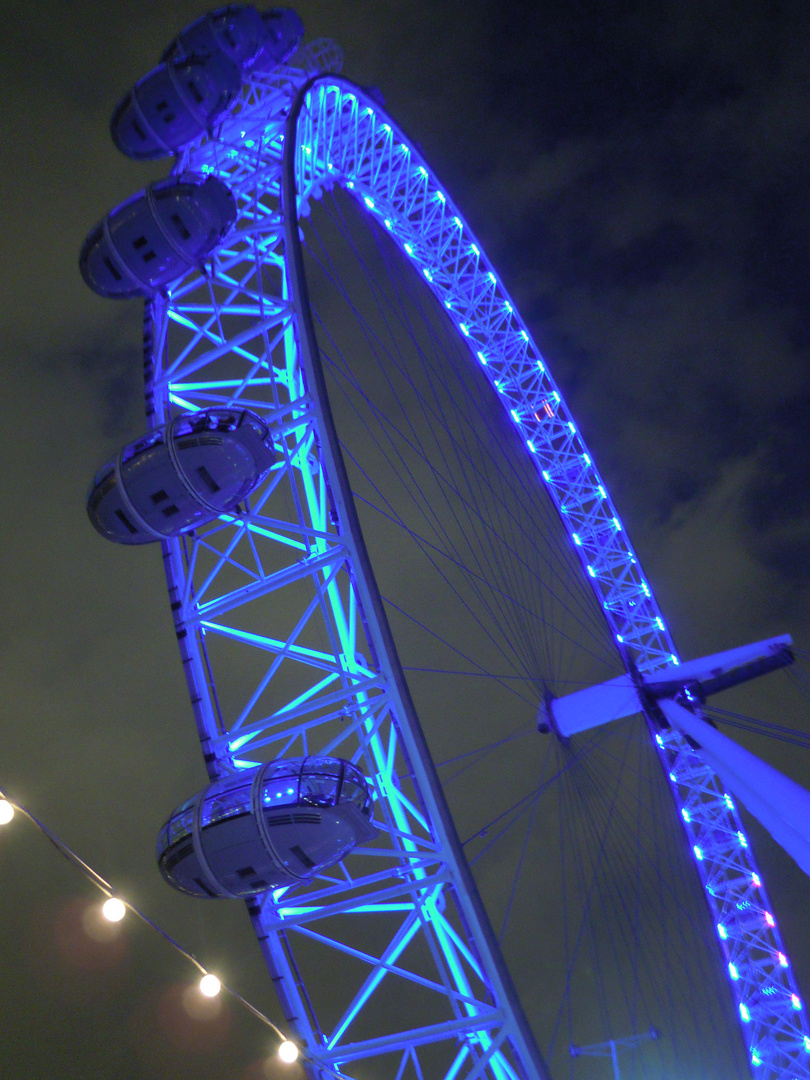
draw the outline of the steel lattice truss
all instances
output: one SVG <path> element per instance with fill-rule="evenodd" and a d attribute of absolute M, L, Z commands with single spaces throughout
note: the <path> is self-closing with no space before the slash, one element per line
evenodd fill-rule
<path fill-rule="evenodd" d="M 164 544 L 164 558 L 181 654 L 209 773 L 214 777 L 283 754 L 334 753 L 360 763 L 376 790 L 375 818 L 384 839 L 286 899 L 281 890 L 248 906 L 288 1020 L 306 1048 L 312 1075 L 351 1074 L 351 1062 L 369 1058 L 378 1077 L 497 1078 L 544 1076 L 450 822 L 364 560 L 324 426 L 324 403 L 308 392 L 292 295 L 281 196 L 285 118 L 309 71 L 289 68 L 250 81 L 237 108 L 208 139 L 185 152 L 176 169 L 214 172 L 227 182 L 239 202 L 238 224 L 203 272 L 190 275 L 148 306 L 145 335 L 147 408 L 151 425 L 163 424 L 175 411 L 234 402 L 256 410 L 272 424 L 279 455 L 270 479 L 249 504 L 187 539 Z M 617 640 L 641 672 L 651 672 L 677 659 L 663 620 L 594 464 L 535 345 L 469 229 L 410 142 L 371 97 L 331 73 L 311 79 L 298 123 L 294 160 L 300 213 L 332 183 L 348 189 L 412 260 L 458 327 L 510 413 L 571 536 Z M 756 1074 L 774 1080 L 810 1077 L 802 1007 L 733 801 L 682 738 L 670 731 L 656 737 L 716 921 Z M 302 66 L 321 71 L 338 66 L 330 48 L 315 44 Z M 422 1018 L 404 1029 L 397 1017 Z"/>

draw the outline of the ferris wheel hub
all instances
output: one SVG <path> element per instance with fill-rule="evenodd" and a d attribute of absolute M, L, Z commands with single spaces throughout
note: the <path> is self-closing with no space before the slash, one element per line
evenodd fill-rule
<path fill-rule="evenodd" d="M 548 701 L 544 706 L 543 723 L 561 737 L 568 737 L 612 721 L 644 711 L 645 703 L 682 695 L 700 701 L 711 695 L 792 663 L 794 658 L 791 648 L 792 640 L 788 634 L 687 662 L 667 667 L 644 678 L 632 673 L 625 673 L 607 682 Z"/>

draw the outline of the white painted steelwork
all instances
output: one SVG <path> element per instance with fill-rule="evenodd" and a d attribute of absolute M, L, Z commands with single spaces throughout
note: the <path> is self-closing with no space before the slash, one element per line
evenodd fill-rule
<path fill-rule="evenodd" d="M 251 76 L 238 106 L 206 140 L 185 150 L 175 168 L 212 172 L 228 184 L 238 202 L 238 225 L 201 273 L 190 274 L 148 305 L 146 327 L 147 409 L 153 426 L 167 422 L 174 410 L 237 403 L 260 413 L 284 438 L 271 479 L 252 502 L 192 539 L 164 543 L 164 557 L 180 649 L 211 778 L 274 756 L 332 752 L 360 763 L 376 788 L 376 821 L 388 837 L 289 899 L 275 893 L 249 908 L 289 1022 L 304 1046 L 312 1075 L 349 1070 L 354 1060 L 388 1061 L 392 1077 L 414 1068 L 444 1080 L 546 1075 L 515 1000 L 456 842 L 386 631 L 338 477 L 323 410 L 298 347 L 304 335 L 300 294 L 293 299 L 281 193 L 284 124 L 296 94 L 328 49 L 318 46 L 295 68 Z M 605 487 L 543 359 L 478 242 L 413 145 L 372 97 L 345 80 L 326 73 L 308 86 L 297 126 L 294 164 L 299 214 L 324 186 L 340 184 L 387 230 L 447 310 L 511 415 L 571 536 L 619 645 L 643 674 L 677 663 L 674 647 Z M 661 752 L 716 921 L 724 926 L 722 946 L 740 974 L 733 984 L 752 1061 L 767 1080 L 808 1078 L 809 1037 L 789 996 L 762 993 L 770 984 L 791 985 L 777 958 L 783 952 L 734 804 L 682 737 L 673 730 L 658 739 Z M 324 994 L 324 972 L 340 972 L 344 961 L 366 972 L 358 981 L 336 977 Z M 402 1008 L 385 1008 L 392 983 Z M 410 1027 L 410 1002 L 427 1020 Z M 367 945 L 347 928 L 362 921 Z M 321 974 L 311 983 L 304 968 Z M 213 652 L 228 656 L 220 668 Z"/>

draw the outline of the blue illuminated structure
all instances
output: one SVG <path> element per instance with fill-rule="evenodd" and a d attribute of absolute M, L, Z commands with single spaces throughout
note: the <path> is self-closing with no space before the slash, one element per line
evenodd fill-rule
<path fill-rule="evenodd" d="M 257 412 L 273 430 L 279 455 L 266 484 L 248 504 L 190 537 L 166 540 L 162 546 L 176 631 L 205 759 L 212 780 L 284 756 L 334 755 L 359 765 L 375 790 L 375 824 L 386 838 L 287 898 L 284 888 L 249 901 L 249 911 L 289 1024 L 305 1050 L 311 1076 L 349 1075 L 353 1061 L 395 1061 L 391 1076 L 425 1075 L 446 1080 L 544 1078 L 548 1075 L 516 996 L 459 843 L 412 704 L 362 539 L 327 399 L 308 305 L 298 223 L 323 190 L 339 184 L 388 233 L 444 308 L 512 420 L 565 526 L 618 645 L 629 663 L 645 675 L 678 662 L 677 653 L 613 504 L 555 382 L 481 246 L 417 150 L 370 94 L 336 75 L 340 56 L 333 45 L 316 43 L 295 57 L 296 66 L 247 73 L 241 98 L 211 133 L 181 151 L 173 171 L 216 175 L 237 198 L 237 224 L 209 259 L 148 301 L 146 324 L 147 411 L 151 427 L 167 424 L 175 413 L 236 404 Z M 773 1080 L 810 1079 L 810 1032 L 756 865 L 732 799 L 681 736 L 671 729 L 655 738 L 716 925 L 754 1074 Z M 315 953 L 322 973 L 349 961 L 365 975 L 330 987 L 328 1005 L 321 1009 L 308 970 Z M 370 937 L 367 947 L 347 928 L 359 916 Z M 394 983 L 403 1008 L 386 1007 Z M 285 611 L 283 628 L 267 611 Z"/>
<path fill-rule="evenodd" d="M 427 283 L 454 320 L 521 433 L 570 534 L 617 640 L 636 669 L 645 675 L 679 661 L 659 609 L 595 465 L 545 363 L 479 244 L 419 155 L 373 101 L 342 79 L 322 78 L 311 88 L 297 129 L 296 174 L 300 202 L 317 195 L 320 186 L 335 177 L 356 195 L 418 266 Z M 801 1006 L 764 888 L 733 801 L 696 752 L 672 729 L 654 736 L 692 847 L 710 906 L 715 915 L 751 1057 L 759 1075 L 783 1078 L 810 1077 L 807 1032 Z"/>

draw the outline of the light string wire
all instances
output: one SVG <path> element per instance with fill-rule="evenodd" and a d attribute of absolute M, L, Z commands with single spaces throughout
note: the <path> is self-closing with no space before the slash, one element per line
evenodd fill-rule
<path fill-rule="evenodd" d="M 159 935 L 176 951 L 196 967 L 202 975 L 210 974 L 209 969 L 167 932 L 139 909 L 120 895 L 109 882 L 92 868 L 42 821 L 31 812 L 0 789 L 0 801 L 7 803 L 11 808 L 31 822 L 60 854 L 92 884 L 110 899 L 117 899 L 128 910 Z M 337 1080 L 346 1080 L 345 1075 L 319 1060 L 315 1055 L 305 1052 L 301 1045 L 284 1032 L 278 1025 L 236 990 L 222 980 L 218 980 L 220 986 L 249 1012 L 273 1031 L 282 1043 L 293 1044 L 298 1052 L 298 1059 L 312 1064 Z"/>

